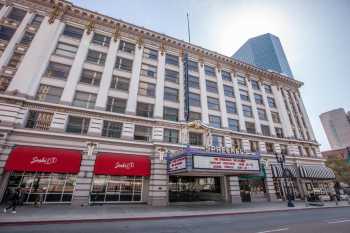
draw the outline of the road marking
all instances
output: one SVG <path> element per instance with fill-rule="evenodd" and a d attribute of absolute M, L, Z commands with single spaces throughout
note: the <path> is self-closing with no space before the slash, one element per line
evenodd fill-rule
<path fill-rule="evenodd" d="M 285 231 L 289 229 L 287 228 L 281 228 L 279 229 L 275 229 L 263 231 L 257 232 L 258 233 L 265 233 L 276 232 Z"/>
<path fill-rule="evenodd" d="M 344 220 L 336 220 L 328 222 L 326 223 L 331 224 L 335 224 L 339 223 L 350 222 L 350 219 L 346 219 Z"/>

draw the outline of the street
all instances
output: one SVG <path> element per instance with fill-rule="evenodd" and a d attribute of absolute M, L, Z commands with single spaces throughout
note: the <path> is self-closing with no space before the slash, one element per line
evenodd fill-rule
<path fill-rule="evenodd" d="M 67 233 L 74 232 L 94 233 L 98 232 L 139 233 L 137 232 L 148 233 L 268 233 L 272 232 L 295 233 L 307 233 L 311 232 L 324 233 L 350 233 L 350 207 L 344 207 L 342 208 L 316 209 L 294 211 L 251 214 L 221 216 L 209 217 L 183 218 L 156 220 L 120 221 L 104 222 L 100 222 L 61 224 L 31 225 L 9 226 L 0 227 L 0 232 L 5 233 L 25 233 L 29 232 L 42 233 L 48 233 L 63 232 Z"/>

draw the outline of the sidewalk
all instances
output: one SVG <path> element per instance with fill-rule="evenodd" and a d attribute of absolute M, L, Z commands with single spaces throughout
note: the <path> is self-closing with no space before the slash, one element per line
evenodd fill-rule
<path fill-rule="evenodd" d="M 340 202 L 338 206 L 333 202 L 326 202 L 323 207 L 316 207 L 312 206 L 306 207 L 304 202 L 296 202 L 294 208 L 288 208 L 285 202 L 271 202 L 269 203 L 245 203 L 233 205 L 229 204 L 211 204 L 207 203 L 195 204 L 173 205 L 165 207 L 155 207 L 143 204 L 135 205 L 127 204 L 95 206 L 89 206 L 79 207 L 67 205 L 45 205 L 39 208 L 31 206 L 20 206 L 17 210 L 17 214 L 12 214 L 10 210 L 6 214 L 2 212 L 3 206 L 2 206 L 0 217 L 0 225 L 36 224 L 53 223 L 67 223 L 82 222 L 105 221 L 138 220 L 172 218 L 210 216 L 221 215 L 249 214 L 253 213 L 268 212 L 285 211 L 302 210 L 316 208 L 324 208 L 343 207 L 350 206 L 347 202 Z"/>

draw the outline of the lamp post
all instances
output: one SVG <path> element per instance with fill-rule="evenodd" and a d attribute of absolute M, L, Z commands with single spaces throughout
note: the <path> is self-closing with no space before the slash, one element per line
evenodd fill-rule
<path fill-rule="evenodd" d="M 285 167 L 285 160 L 286 162 L 285 155 L 283 154 L 279 154 L 275 153 L 275 156 L 277 161 L 280 165 L 282 169 L 282 177 L 284 181 L 285 191 L 286 189 L 287 202 L 287 206 L 290 207 L 295 207 L 294 202 L 293 204 L 291 196 L 287 181 L 287 177 L 286 175 L 287 169 Z"/>

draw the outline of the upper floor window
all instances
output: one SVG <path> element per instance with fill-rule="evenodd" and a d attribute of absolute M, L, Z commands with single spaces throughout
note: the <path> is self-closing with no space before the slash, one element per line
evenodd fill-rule
<path fill-rule="evenodd" d="M 240 150 L 242 146 L 241 147 L 242 142 L 241 139 L 237 138 L 231 138 L 232 140 L 232 147 L 236 149 L 236 150 Z"/>
<path fill-rule="evenodd" d="M 189 144 L 191 145 L 202 146 L 203 144 L 203 137 L 202 133 L 189 132 Z"/>
<path fill-rule="evenodd" d="M 70 58 L 74 58 L 78 50 L 78 46 L 72 45 L 67 43 L 59 42 L 58 43 L 56 47 L 55 52 L 54 52 L 56 55 L 63 56 Z"/>
<path fill-rule="evenodd" d="M 250 99 L 249 96 L 248 91 L 240 89 L 239 92 L 240 90 L 240 99 L 244 101 L 248 101 L 249 103 Z"/>
<path fill-rule="evenodd" d="M 263 135 L 266 136 L 271 136 L 270 129 L 268 125 L 261 125 L 261 130 Z"/>
<path fill-rule="evenodd" d="M 15 29 L 11 28 L 6 26 L 0 25 L 0 38 L 1 40 L 10 41 L 12 37 L 15 32 Z"/>
<path fill-rule="evenodd" d="M 92 39 L 92 43 L 106 47 L 109 47 L 110 42 L 111 38 L 111 37 L 96 33 L 94 33 L 94 35 Z"/>
<path fill-rule="evenodd" d="M 84 31 L 83 29 L 75 27 L 70 25 L 66 25 L 64 31 L 63 30 L 63 35 L 76 39 L 80 39 L 79 40 L 82 38 Z"/>
<path fill-rule="evenodd" d="M 250 151 L 253 152 L 258 152 L 259 150 L 259 145 L 258 141 L 254 141 L 250 140 Z"/>
<path fill-rule="evenodd" d="M 179 137 L 179 131 L 175 129 L 169 129 L 165 128 L 164 130 L 163 137 L 163 141 L 169 143 L 178 143 Z"/>
<path fill-rule="evenodd" d="M 96 51 L 92 50 L 89 50 L 86 60 L 88 62 L 100 65 L 104 65 L 106 60 L 106 55 L 107 57 L 106 53 Z"/>
<path fill-rule="evenodd" d="M 166 107 L 164 107 L 163 115 L 163 119 L 173 121 L 178 121 L 178 109 L 174 108 Z"/>
<path fill-rule="evenodd" d="M 166 54 L 165 63 L 168 64 L 176 66 L 180 65 L 179 64 L 179 60 L 178 56 L 177 56 L 170 54 Z"/>
<path fill-rule="evenodd" d="M 231 101 L 226 101 L 226 109 L 227 113 L 236 114 L 237 114 L 237 112 L 236 103 Z"/>
<path fill-rule="evenodd" d="M 212 81 L 206 80 L 206 88 L 208 92 L 217 93 L 218 93 L 217 83 Z"/>
<path fill-rule="evenodd" d="M 80 80 L 80 83 L 82 83 L 94 86 L 99 86 L 101 81 L 102 73 L 100 72 L 84 69 L 83 69 Z"/>
<path fill-rule="evenodd" d="M 198 62 L 190 60 L 188 60 L 188 70 L 196 72 L 198 72 Z"/>
<path fill-rule="evenodd" d="M 263 105 L 264 105 L 263 99 L 262 95 L 254 93 L 254 96 L 256 104 Z"/>
<path fill-rule="evenodd" d="M 199 79 L 198 77 L 192 75 L 188 75 L 188 86 L 191 88 L 199 89 L 200 88 Z"/>
<path fill-rule="evenodd" d="M 207 97 L 208 107 L 208 109 L 213 110 L 219 111 L 220 109 L 219 100 L 217 98 Z"/>
<path fill-rule="evenodd" d="M 136 114 L 137 116 L 141 116 L 151 118 L 153 117 L 153 108 L 154 108 L 153 104 L 144 103 L 138 102 L 137 105 Z"/>
<path fill-rule="evenodd" d="M 215 69 L 216 68 L 206 65 L 204 67 L 205 74 L 208 76 L 212 76 L 214 77 L 216 76 Z"/>
<path fill-rule="evenodd" d="M 288 146 L 284 144 L 280 144 L 281 154 L 288 155 Z"/>
<path fill-rule="evenodd" d="M 35 14 L 35 15 L 32 20 L 31 23 L 31 25 L 36 26 L 40 26 L 44 18 L 44 17 L 43 15 Z"/>
<path fill-rule="evenodd" d="M 189 121 L 201 120 L 201 113 L 197 112 L 190 111 L 189 114 Z"/>
<path fill-rule="evenodd" d="M 256 90 L 260 90 L 260 86 L 258 82 L 259 81 L 253 80 L 251 80 L 251 83 L 252 89 Z"/>
<path fill-rule="evenodd" d="M 221 147 L 225 146 L 224 145 L 224 137 L 219 135 L 212 135 L 212 146 Z"/>
<path fill-rule="evenodd" d="M 63 90 L 63 88 L 51 86 L 41 84 L 36 95 L 36 98 L 34 99 L 41 101 L 53 103 L 59 103 Z"/>
<path fill-rule="evenodd" d="M 267 115 L 265 109 L 258 108 L 257 110 L 259 119 L 262 120 L 266 121 L 267 119 Z"/>
<path fill-rule="evenodd" d="M 103 120 L 102 136 L 114 138 L 119 138 L 121 137 L 122 129 L 123 124 L 120 122 L 116 122 Z"/>
<path fill-rule="evenodd" d="M 240 131 L 239 120 L 235 119 L 228 119 L 228 125 L 229 129 L 233 130 L 234 131 L 238 131 L 236 132 Z"/>
<path fill-rule="evenodd" d="M 10 12 L 7 16 L 8 19 L 10 19 L 20 22 L 22 21 L 26 14 L 26 10 L 25 12 L 24 10 L 13 7 Z"/>
<path fill-rule="evenodd" d="M 122 91 L 126 91 L 126 93 L 129 89 L 129 84 L 130 80 L 127 78 L 117 76 L 113 75 L 111 83 L 111 88 L 114 89 L 120 90 Z"/>
<path fill-rule="evenodd" d="M 238 84 L 243 86 L 247 86 L 247 82 L 245 77 L 241 76 L 237 76 L 237 82 Z"/>
<path fill-rule="evenodd" d="M 250 122 L 245 122 L 246 128 L 247 133 L 255 134 L 256 133 L 255 124 L 256 123 Z"/>
<path fill-rule="evenodd" d="M 135 44 L 121 40 L 119 44 L 119 50 L 125 52 L 133 54 L 135 51 Z"/>
<path fill-rule="evenodd" d="M 0 76 L 0 92 L 4 92 L 8 87 L 11 81 L 11 77 L 4 76 Z"/>
<path fill-rule="evenodd" d="M 165 69 L 165 81 L 168 81 L 174 83 L 178 83 L 179 81 L 179 73 L 176 71 L 168 69 Z"/>
<path fill-rule="evenodd" d="M 232 86 L 224 85 L 223 86 L 224 90 L 224 94 L 225 96 L 234 98 L 234 91 Z"/>
<path fill-rule="evenodd" d="M 279 114 L 278 112 L 272 112 L 271 110 L 272 121 L 275 123 L 281 123 L 280 119 Z"/>
<path fill-rule="evenodd" d="M 33 39 L 35 34 L 30 32 L 26 31 L 23 36 L 20 42 L 21 43 L 27 45 L 29 45 L 32 41 Z"/>
<path fill-rule="evenodd" d="M 143 63 L 141 66 L 141 75 L 153 78 L 156 78 L 157 74 L 157 67 L 155 66 Z"/>
<path fill-rule="evenodd" d="M 67 133 L 72 133 L 84 135 L 87 134 L 90 122 L 90 119 L 88 118 L 73 116 L 69 116 L 68 119 L 66 130 Z"/>
<path fill-rule="evenodd" d="M 221 128 L 221 117 L 219 116 L 209 115 L 209 125 L 216 128 Z"/>
<path fill-rule="evenodd" d="M 135 125 L 134 136 L 134 140 L 146 141 L 150 141 L 152 136 L 152 128 L 150 127 L 138 125 Z"/>
<path fill-rule="evenodd" d="M 191 93 L 190 91 L 189 96 L 189 102 L 190 106 L 193 106 L 200 107 L 201 105 L 200 95 L 199 94 Z"/>
<path fill-rule="evenodd" d="M 127 101 L 128 100 L 114 97 L 108 97 L 107 102 L 106 111 L 120 113 L 125 113 L 125 112 Z"/>
<path fill-rule="evenodd" d="M 270 108 L 276 108 L 276 104 L 274 98 L 270 97 L 267 97 L 268 104 Z"/>
<path fill-rule="evenodd" d="M 231 73 L 230 73 L 226 71 L 221 71 L 222 80 L 233 82 L 232 81 Z"/>
<path fill-rule="evenodd" d="M 265 145 L 267 153 L 274 153 L 274 148 L 273 143 L 270 143 L 266 142 Z"/>
<path fill-rule="evenodd" d="M 25 127 L 28 128 L 43 130 L 48 130 L 50 127 L 52 121 L 53 115 L 53 113 L 37 111 L 30 110 L 29 113 L 28 119 Z"/>
<path fill-rule="evenodd" d="M 171 88 L 167 87 L 165 87 L 164 90 L 164 100 L 166 100 L 174 102 L 178 102 L 179 98 L 179 93 L 178 89 Z"/>
<path fill-rule="evenodd" d="M 242 106 L 243 114 L 245 117 L 249 117 L 252 118 L 253 116 L 252 108 L 251 106 L 243 105 Z"/>
<path fill-rule="evenodd" d="M 97 96 L 96 94 L 85 92 L 77 91 L 75 95 L 75 97 L 72 103 L 73 106 L 92 109 L 95 107 L 95 104 Z"/>
<path fill-rule="evenodd" d="M 155 97 L 155 91 L 156 85 L 151 83 L 141 82 L 139 84 L 138 94 L 142 96 Z"/>
<path fill-rule="evenodd" d="M 117 57 L 115 65 L 115 68 L 118 69 L 126 71 L 131 72 L 132 70 L 133 61 L 132 60 L 120 57 Z"/>
<path fill-rule="evenodd" d="M 278 127 L 275 127 L 276 136 L 280 138 L 284 138 L 284 136 L 283 129 Z"/>
<path fill-rule="evenodd" d="M 12 56 L 7 65 L 8 67 L 17 68 L 19 65 L 23 57 L 24 56 L 20 53 L 14 52 Z"/>
<path fill-rule="evenodd" d="M 153 60 L 157 60 L 158 58 L 158 51 L 153 49 L 148 48 L 144 48 L 143 53 L 143 57 L 149 59 Z"/>
<path fill-rule="evenodd" d="M 271 85 L 265 84 L 263 85 L 266 93 L 272 94 L 272 90 Z"/>

